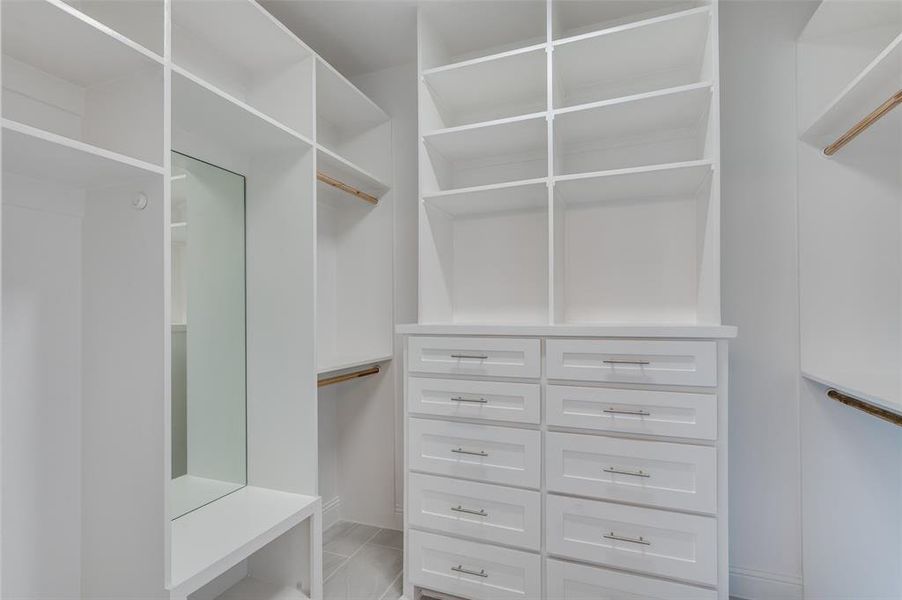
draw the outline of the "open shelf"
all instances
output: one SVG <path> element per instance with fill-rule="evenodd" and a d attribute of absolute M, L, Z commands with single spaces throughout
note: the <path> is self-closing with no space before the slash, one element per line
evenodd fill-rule
<path fill-rule="evenodd" d="M 217 4 L 213 13 L 208 2 L 192 0 L 174 0 L 171 4 L 172 30 L 172 59 L 174 64 L 235 98 L 307 137 L 313 135 L 313 52 L 280 22 L 273 17 L 254 0 L 234 0 Z M 236 40 L 255 40 L 252 44 L 236 43 Z"/>
<path fill-rule="evenodd" d="M 171 529 L 171 545 L 170 590 L 175 594 L 188 594 L 205 585 L 309 517 L 319 508 L 320 498 L 248 486 L 174 520 Z"/>
<path fill-rule="evenodd" d="M 802 139 L 813 143 L 832 142 L 857 122 L 879 106 L 902 88 L 902 33 L 899 33 L 882 52 L 855 77 L 807 128 L 802 135 Z M 881 125 L 877 124 L 875 129 Z"/>
<path fill-rule="evenodd" d="M 435 183 L 433 188 L 445 190 L 543 177 L 547 176 L 547 129 L 545 113 L 441 130 L 425 135 L 423 139 L 425 148 L 430 160 Z"/>
<path fill-rule="evenodd" d="M 712 87 L 710 83 L 700 83 L 556 111 L 554 121 L 554 132 L 557 156 L 555 167 L 558 175 L 562 175 L 704 159 Z"/>
<path fill-rule="evenodd" d="M 420 11 L 420 29 L 425 35 L 420 36 L 420 50 L 421 66 L 423 70 L 499 53 L 505 51 L 545 42 L 546 34 L 546 5 L 544 1 L 526 0 L 515 2 L 503 0 L 465 0 L 451 3 L 433 2 L 422 4 Z"/>
<path fill-rule="evenodd" d="M 158 165 L 163 165 L 163 67 L 159 57 L 62 2 L 43 0 L 26 2 L 3 2 L 0 9 L 2 15 L 3 91 L 3 117 L 53 133 Z"/>
<path fill-rule="evenodd" d="M 706 304 L 700 284 L 705 277 L 706 243 L 711 207 L 712 162 L 697 162 L 624 170 L 556 180 L 554 188 L 556 234 L 561 237 L 555 239 L 555 296 L 562 305 L 556 307 L 556 320 L 565 323 L 673 323 L 694 324 L 700 322 L 700 306 Z"/>
<path fill-rule="evenodd" d="M 295 587 L 277 585 L 252 577 L 245 577 L 216 598 L 216 600 L 309 600 L 308 596 Z"/>
<path fill-rule="evenodd" d="M 165 4 L 163 0 L 131 0 L 124 2 L 105 0 L 61 0 L 139 45 L 161 57 L 164 53 L 164 22 Z"/>
<path fill-rule="evenodd" d="M 710 61 L 705 60 L 709 39 L 708 29 L 711 13 L 709 7 L 701 7 L 555 41 L 553 51 L 555 82 L 555 106 L 560 107 L 646 92 L 657 89 L 691 84 L 710 77 Z"/>
<path fill-rule="evenodd" d="M 317 145 L 317 170 L 352 187 L 372 196 L 379 198 L 388 191 L 390 186 L 353 163 L 341 157 L 330 150 Z"/>
<path fill-rule="evenodd" d="M 2 119 L 2 130 L 3 170 L 36 179 L 88 189 L 114 185 L 150 175 L 163 176 L 162 167 L 141 161 L 12 121 L 8 119 Z"/>
<path fill-rule="evenodd" d="M 495 55 L 431 69 L 423 72 L 422 76 L 426 93 L 422 95 L 421 102 L 431 103 L 432 109 L 425 114 L 436 114 L 435 124 L 428 129 L 437 129 L 526 114 L 545 110 L 547 102 L 547 75 L 546 44 L 540 44 Z"/>
<path fill-rule="evenodd" d="M 538 178 L 529 180 L 482 186 L 425 194 L 423 199 L 427 206 L 433 207 L 453 216 L 472 215 L 499 212 L 507 212 L 526 209 L 547 209 L 548 201 L 547 178 Z"/>
<path fill-rule="evenodd" d="M 553 36 L 555 40 L 619 26 L 640 20 L 644 20 L 697 7 L 707 3 L 703 1 L 689 0 L 607 0 L 603 2 L 596 0 L 568 0 L 552 3 L 552 16 Z"/>
<path fill-rule="evenodd" d="M 172 67 L 172 114 L 173 128 L 198 137 L 244 152 L 261 152 L 309 147 L 312 143 L 301 134 L 178 67 Z"/>

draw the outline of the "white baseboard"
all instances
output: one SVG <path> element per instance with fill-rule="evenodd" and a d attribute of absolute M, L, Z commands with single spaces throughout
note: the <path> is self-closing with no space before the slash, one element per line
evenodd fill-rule
<path fill-rule="evenodd" d="M 334 524 L 341 520 L 341 501 L 340 497 L 335 497 L 323 505 L 323 531 L 325 531 Z"/>
<path fill-rule="evenodd" d="M 745 600 L 803 600 L 803 584 L 801 578 L 797 577 L 771 573 L 749 569 L 733 567 L 730 571 L 730 597 Z"/>

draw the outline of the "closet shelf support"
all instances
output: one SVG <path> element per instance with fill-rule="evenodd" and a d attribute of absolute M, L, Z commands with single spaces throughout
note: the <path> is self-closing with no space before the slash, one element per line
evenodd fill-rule
<path fill-rule="evenodd" d="M 378 198 L 360 190 L 339 180 L 329 176 L 321 171 L 317 170 L 317 179 L 322 182 L 345 192 L 374 205 L 378 203 Z"/>
<path fill-rule="evenodd" d="M 900 90 L 869 114 L 858 122 L 835 141 L 824 149 L 824 155 L 831 156 L 834 154 L 898 105 L 902 103 L 902 90 Z"/>
<path fill-rule="evenodd" d="M 335 384 L 380 373 L 380 366 L 373 366 L 367 368 L 358 370 L 321 379 L 318 380 L 318 387 L 323 387 Z"/>
<path fill-rule="evenodd" d="M 902 426 L 902 415 L 893 412 L 879 407 L 860 399 L 845 394 L 835 389 L 828 389 L 826 396 L 848 406 L 856 409 L 899 426 Z"/>

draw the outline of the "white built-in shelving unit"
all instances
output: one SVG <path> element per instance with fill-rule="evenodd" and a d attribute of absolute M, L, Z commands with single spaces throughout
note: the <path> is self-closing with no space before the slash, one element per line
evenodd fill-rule
<path fill-rule="evenodd" d="M 902 413 L 902 313 L 900 245 L 902 241 L 902 207 L 898 193 L 902 185 L 902 109 L 892 110 L 831 157 L 823 154 L 826 147 L 902 89 L 902 3 L 897 0 L 866 0 L 859 2 L 824 0 L 800 35 L 798 49 L 799 195 L 801 327 L 801 366 L 804 375 L 813 381 L 897 413 Z"/>
<path fill-rule="evenodd" d="M 468 11 L 445 3 L 424 6 L 419 16 L 420 192 L 420 323 L 522 324 L 648 323 L 719 324 L 719 115 L 716 28 L 711 25 L 716 7 L 705 2 L 573 2 L 482 3 L 478 23 L 459 28 Z"/>
<path fill-rule="evenodd" d="M 321 509 L 317 491 L 317 371 L 383 359 L 392 353 L 391 257 L 392 247 L 390 122 L 385 114 L 254 0 L 203 1 L 183 0 L 33 0 L 2 3 L 2 304 L 4 376 L 3 387 L 2 597 L 320 599 L 321 595 Z M 247 351 L 247 486 L 173 521 L 170 482 L 170 336 L 173 327 L 185 327 L 183 312 L 171 306 L 171 240 L 185 237 L 185 224 L 171 214 L 172 149 L 233 171 L 246 177 Z M 380 201 L 374 205 L 318 181 L 318 172 Z"/>

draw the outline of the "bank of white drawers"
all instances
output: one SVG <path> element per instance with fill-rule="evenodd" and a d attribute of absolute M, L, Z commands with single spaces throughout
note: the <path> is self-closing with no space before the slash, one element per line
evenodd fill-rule
<path fill-rule="evenodd" d="M 712 340 L 537 338 L 411 335 L 407 345 L 407 468 L 408 574 L 413 586 L 474 600 L 501 598 L 576 600 L 604 598 L 712 600 L 719 597 L 718 520 L 718 344 Z"/>

